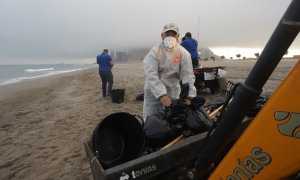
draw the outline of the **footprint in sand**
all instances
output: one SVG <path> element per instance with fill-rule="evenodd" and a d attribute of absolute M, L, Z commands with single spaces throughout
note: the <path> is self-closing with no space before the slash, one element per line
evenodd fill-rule
<path fill-rule="evenodd" d="M 4 128 L 2 129 L 8 128 L 12 126 L 11 124 L 5 124 L 0 127 L 0 128 Z"/>
<path fill-rule="evenodd" d="M 20 111 L 16 113 L 16 115 L 17 117 L 26 115 L 32 113 L 32 111 L 23 110 L 25 111 Z"/>
<path fill-rule="evenodd" d="M 69 161 L 69 159 L 74 159 L 78 157 L 80 157 L 80 153 L 75 153 L 77 154 L 74 154 L 70 156 L 64 158 L 63 157 L 64 161 Z"/>

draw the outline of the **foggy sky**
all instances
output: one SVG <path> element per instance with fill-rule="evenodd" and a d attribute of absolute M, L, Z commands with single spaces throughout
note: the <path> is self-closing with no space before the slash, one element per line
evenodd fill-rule
<path fill-rule="evenodd" d="M 233 47 L 260 48 L 264 46 L 274 30 L 289 4 L 291 0 L 165 0 L 52 0 L 0 0 L 0 64 L 11 63 L 40 63 L 61 61 L 72 63 L 73 59 L 93 58 L 105 48 L 117 50 L 126 50 L 138 47 L 150 47 L 161 41 L 160 33 L 164 24 L 171 22 L 176 23 L 179 27 L 181 36 L 188 31 L 199 41 L 200 47 Z M 291 48 L 300 49 L 299 34 Z"/>

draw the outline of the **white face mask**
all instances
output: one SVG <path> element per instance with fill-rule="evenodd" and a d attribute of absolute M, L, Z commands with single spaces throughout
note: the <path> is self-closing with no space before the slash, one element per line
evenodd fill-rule
<path fill-rule="evenodd" d="M 169 37 L 165 37 L 163 41 L 165 47 L 169 50 L 173 49 L 175 46 L 177 42 L 176 38 L 175 38 L 171 36 L 167 36 Z"/>

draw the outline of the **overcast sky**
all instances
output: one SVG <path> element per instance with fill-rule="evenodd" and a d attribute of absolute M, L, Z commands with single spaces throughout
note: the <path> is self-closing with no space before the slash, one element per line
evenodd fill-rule
<path fill-rule="evenodd" d="M 160 33 L 164 24 L 171 22 L 177 23 L 183 36 L 188 30 L 199 42 L 200 47 L 214 48 L 218 47 L 229 48 L 235 47 L 248 48 L 263 48 L 291 1 L 287 0 L 105 0 L 0 0 L 0 63 L 33 63 L 78 62 L 74 59 L 93 58 L 105 48 L 120 50 L 126 50 L 137 47 L 150 47 L 161 41 Z M 300 49 L 300 40 L 298 36 L 291 48 Z"/>

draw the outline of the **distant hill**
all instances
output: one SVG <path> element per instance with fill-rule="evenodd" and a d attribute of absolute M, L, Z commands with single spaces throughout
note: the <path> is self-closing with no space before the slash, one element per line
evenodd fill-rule
<path fill-rule="evenodd" d="M 127 55 L 127 60 L 134 61 L 142 61 L 151 48 L 137 48 L 129 50 L 128 54 Z"/>
<path fill-rule="evenodd" d="M 129 52 L 119 51 L 115 50 L 112 54 L 113 59 L 117 62 L 121 62 L 136 61 L 142 61 L 143 59 L 146 55 L 149 52 L 150 48 L 134 48 L 128 51 Z"/>
<path fill-rule="evenodd" d="M 216 59 L 220 59 L 220 56 L 219 56 L 215 54 L 213 54 L 215 53 L 208 48 L 206 47 L 204 48 L 200 48 L 199 52 L 200 51 L 201 52 L 200 57 L 200 59 L 204 60 L 205 58 L 210 59 L 210 57 L 214 56 Z"/>

